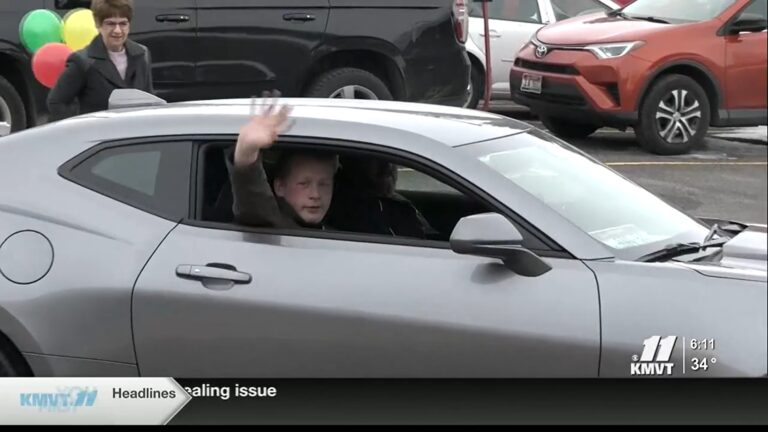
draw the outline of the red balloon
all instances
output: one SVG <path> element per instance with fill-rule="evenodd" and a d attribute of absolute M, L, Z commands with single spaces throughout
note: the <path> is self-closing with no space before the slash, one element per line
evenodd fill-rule
<path fill-rule="evenodd" d="M 32 68 L 34 75 L 40 83 L 49 88 L 53 88 L 63 72 L 65 68 L 67 59 L 73 53 L 72 49 L 62 43 L 48 43 L 41 47 L 34 55 L 32 61 Z"/>

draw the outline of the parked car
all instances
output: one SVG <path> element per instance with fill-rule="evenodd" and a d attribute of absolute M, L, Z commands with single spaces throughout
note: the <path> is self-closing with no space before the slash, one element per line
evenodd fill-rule
<path fill-rule="evenodd" d="M 464 45 L 467 28 L 465 0 L 213 0 L 134 0 L 135 12 L 131 38 L 150 48 L 153 60 L 153 76 L 158 96 L 170 101 L 218 98 L 248 97 L 269 89 L 280 89 L 285 96 L 390 99 L 462 106 L 468 98 L 469 64 Z M 0 1 L 0 122 L 14 131 L 38 124 L 44 116 L 47 91 L 32 76 L 29 55 L 19 42 L 18 25 L 25 13 L 38 8 L 53 9 L 62 16 L 74 8 L 90 6 L 90 0 Z"/>
<path fill-rule="evenodd" d="M 266 172 L 273 172 L 274 151 L 300 148 L 340 155 L 342 171 L 362 155 L 398 166 L 397 192 L 416 207 L 435 231 L 428 239 L 325 230 L 245 227 L 232 222 L 231 206 L 220 206 L 222 193 L 230 189 L 225 160 L 250 112 L 250 100 L 192 102 L 118 109 L 85 115 L 0 138 L 0 183 L 22 186 L 0 188 L 0 376 L 16 374 L 89 376 L 284 377 L 492 377 L 766 376 L 767 345 L 766 226 L 705 221 L 686 215 L 571 146 L 527 124 L 480 111 L 387 101 L 300 99 L 283 101 L 293 107 L 293 127 L 263 156 Z M 705 370 L 694 369 L 690 339 L 715 341 L 705 357 L 717 357 Z"/>
<path fill-rule="evenodd" d="M 623 128 L 633 127 L 641 146 L 651 152 L 661 154 L 679 154 L 688 152 L 702 142 L 710 126 L 751 126 L 768 124 L 768 77 L 766 0 L 697 0 L 681 2 L 658 0 L 638 0 L 619 11 L 585 16 L 543 28 L 520 52 L 510 75 L 513 100 L 540 114 L 546 127 L 559 136 L 567 138 L 586 137 L 602 126 Z"/>
<path fill-rule="evenodd" d="M 618 8 L 617 4 L 610 0 L 495 0 L 489 3 L 489 27 L 492 68 L 492 99 L 506 99 L 510 98 L 509 83 L 509 73 L 517 52 L 528 42 L 535 32 L 545 25 L 573 17 L 597 11 L 608 11 Z M 467 106 L 474 107 L 483 99 L 485 91 L 486 69 L 484 26 L 481 3 L 470 1 L 469 37 L 466 44 L 472 65 L 472 91 Z"/>

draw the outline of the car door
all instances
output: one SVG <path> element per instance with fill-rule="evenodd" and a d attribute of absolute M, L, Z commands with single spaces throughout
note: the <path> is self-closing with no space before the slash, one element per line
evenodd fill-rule
<path fill-rule="evenodd" d="M 258 229 L 207 221 L 186 221 L 173 230 L 155 253 L 137 281 L 132 308 L 136 351 L 142 376 L 317 377 L 512 377 L 597 376 L 600 338 L 598 296 L 594 275 L 581 261 L 554 255 L 546 260 L 553 269 L 540 277 L 522 277 L 505 268 L 498 260 L 457 254 L 444 242 L 323 231 Z M 422 193 L 434 190 L 437 197 L 452 189 L 444 183 L 408 167 L 400 184 Z M 451 200 L 435 201 L 424 215 L 448 215 L 463 199 L 477 199 L 457 192 Z M 443 224 L 433 219 L 436 229 Z"/>
<path fill-rule="evenodd" d="M 224 98 L 260 95 L 263 90 L 279 89 L 285 96 L 300 96 L 301 80 L 307 73 L 311 64 L 312 52 L 322 41 L 329 15 L 329 0 L 197 0 L 199 16 L 199 51 L 201 55 L 198 62 L 197 79 L 198 86 L 205 98 Z"/>
<path fill-rule="evenodd" d="M 197 30 L 195 0 L 133 0 L 134 16 L 132 21 L 130 38 L 136 42 L 148 47 L 152 58 L 152 74 L 155 91 L 158 96 L 169 101 L 189 100 L 195 98 L 195 94 L 191 92 L 195 76 L 195 65 L 197 52 L 195 48 Z M 47 0 L 46 6 L 55 10 L 63 17 L 71 10 L 82 7 L 90 8 L 90 0 Z"/>
<path fill-rule="evenodd" d="M 546 21 L 545 10 L 542 5 L 545 1 L 533 0 L 502 0 L 489 2 L 489 31 L 493 80 L 493 94 L 509 95 L 509 72 L 517 53 L 538 29 L 542 27 Z M 481 20 L 476 20 L 471 27 L 470 36 L 475 44 L 485 53 L 484 28 Z M 472 16 L 482 18 L 480 3 L 473 3 L 471 7 Z"/>
<path fill-rule="evenodd" d="M 726 44 L 727 105 L 729 110 L 763 110 L 763 117 L 768 103 L 768 84 L 768 60 L 766 50 L 768 42 L 768 33 L 763 32 L 743 33 L 736 35 L 729 35 L 725 36 Z M 757 17 L 767 18 L 768 0 L 753 0 L 741 14 L 751 14 Z"/>

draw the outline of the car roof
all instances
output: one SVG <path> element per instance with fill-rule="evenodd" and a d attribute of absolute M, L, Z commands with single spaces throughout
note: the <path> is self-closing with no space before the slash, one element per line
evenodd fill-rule
<path fill-rule="evenodd" d="M 344 139 L 356 138 L 361 141 L 366 141 L 376 129 L 398 130 L 406 134 L 420 135 L 453 147 L 517 134 L 530 130 L 533 126 L 499 115 L 481 111 L 434 105 L 404 102 L 336 99 L 282 98 L 278 102 L 292 107 L 291 118 L 297 121 L 308 120 L 320 121 L 338 128 L 345 128 Z M 254 108 L 257 113 L 270 102 L 264 99 L 225 99 L 219 100 L 193 101 L 115 109 L 88 114 L 60 122 L 65 123 L 85 119 L 111 119 L 109 129 L 119 128 L 120 121 L 135 125 L 138 118 L 141 125 L 141 134 L 147 136 L 216 133 L 236 134 L 239 128 L 232 127 L 244 123 Z M 98 127 L 100 122 L 89 123 L 89 127 Z M 136 136 L 136 129 L 131 131 Z M 355 137 L 354 130 L 359 131 Z"/>

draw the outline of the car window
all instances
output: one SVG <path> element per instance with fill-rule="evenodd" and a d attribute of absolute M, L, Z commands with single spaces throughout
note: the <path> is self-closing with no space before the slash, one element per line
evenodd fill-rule
<path fill-rule="evenodd" d="M 191 143 L 186 142 L 113 145 L 102 145 L 69 162 L 62 167 L 62 175 L 88 188 L 130 205 L 160 216 L 176 220 L 187 216 L 188 209 Z"/>
<path fill-rule="evenodd" d="M 94 175 L 118 185 L 134 190 L 150 197 L 155 196 L 160 163 L 162 152 L 158 149 L 152 148 L 145 151 L 138 151 L 120 154 L 109 154 L 104 156 L 90 168 L 90 174 Z"/>
<path fill-rule="evenodd" d="M 741 13 L 740 17 L 746 15 L 750 15 L 762 17 L 764 19 L 768 19 L 768 0 L 755 0 Z"/>
<path fill-rule="evenodd" d="M 325 220 L 325 231 L 381 237 L 384 242 L 390 239 L 418 240 L 448 242 L 455 226 L 462 217 L 496 211 L 480 199 L 463 192 L 418 167 L 384 155 L 376 156 L 362 155 L 353 151 L 331 153 L 338 156 L 339 168 L 334 179 L 333 195 Z M 239 225 L 233 214 L 233 189 L 229 174 L 233 143 L 203 143 L 201 147 L 198 159 L 198 220 Z M 281 151 L 285 152 L 287 147 L 278 145 L 262 153 L 263 166 L 274 197 L 275 191 L 275 174 Z M 524 238 L 524 246 L 537 251 L 547 251 L 548 247 L 522 226 L 517 226 Z M 274 226 L 252 226 L 256 228 L 274 229 Z M 377 183 L 371 178 L 384 179 Z"/>
<path fill-rule="evenodd" d="M 578 16 L 596 12 L 603 12 L 612 9 L 598 0 L 551 0 L 551 2 L 555 15 L 557 21 L 559 21 Z"/>
<path fill-rule="evenodd" d="M 619 258 L 633 260 L 668 244 L 701 241 L 707 234 L 707 228 L 697 221 L 666 203 L 657 197 L 568 145 L 540 131 L 532 131 L 528 133 L 463 147 L 462 151 L 469 153 L 555 211 L 585 232 L 611 249 Z"/>
<path fill-rule="evenodd" d="M 541 23 L 542 19 L 537 0 L 495 0 L 488 3 L 489 19 L 534 23 Z M 470 11 L 470 16 L 483 18 L 482 3 L 472 1 L 469 3 Z"/>

